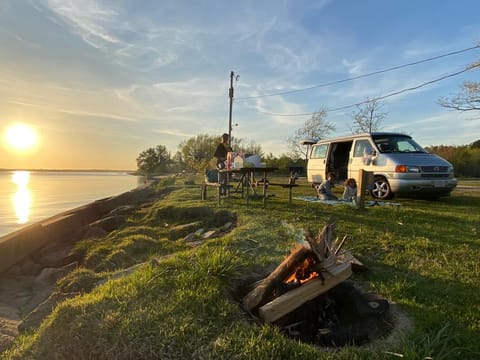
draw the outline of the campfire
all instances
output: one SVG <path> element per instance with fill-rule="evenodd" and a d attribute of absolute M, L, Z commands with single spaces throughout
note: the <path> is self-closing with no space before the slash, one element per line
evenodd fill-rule
<path fill-rule="evenodd" d="M 335 221 L 331 217 L 316 237 L 309 231 L 306 235 L 306 245 L 297 245 L 276 269 L 262 280 L 254 284 L 254 288 L 242 299 L 242 307 L 256 318 L 279 327 L 288 335 L 308 342 L 326 346 L 342 346 L 346 344 L 359 344 L 367 342 L 374 336 L 381 336 L 386 331 L 391 330 L 387 318 L 388 302 L 378 297 L 359 293 L 352 282 L 347 281 L 354 271 L 363 271 L 367 268 L 345 248 L 349 236 L 334 240 Z M 367 332 L 359 330 L 359 320 L 366 321 L 369 328 Z M 379 324 L 372 322 L 375 318 L 379 319 Z M 372 336 L 372 331 L 378 333 Z"/>

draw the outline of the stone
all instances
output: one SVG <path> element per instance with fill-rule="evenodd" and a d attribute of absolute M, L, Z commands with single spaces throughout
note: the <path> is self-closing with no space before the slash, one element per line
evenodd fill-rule
<path fill-rule="evenodd" d="M 79 256 L 74 250 L 73 245 L 68 244 L 66 245 L 58 245 L 44 248 L 39 252 L 34 255 L 35 262 L 43 267 L 43 268 L 48 267 L 58 268 L 79 260 Z"/>
<path fill-rule="evenodd" d="M 82 238 L 103 238 L 107 236 L 108 234 L 109 233 L 99 226 L 93 225 L 88 225 Z"/>
<path fill-rule="evenodd" d="M 196 234 L 195 233 L 191 233 L 186 236 L 185 236 L 183 240 L 186 242 L 190 242 L 196 240 L 197 238 Z"/>
<path fill-rule="evenodd" d="M 175 240 L 179 238 L 184 237 L 195 230 L 196 229 L 201 225 L 201 221 L 197 221 L 189 223 L 178 225 L 173 227 L 169 230 L 169 234 L 168 236 L 170 240 Z"/>
<path fill-rule="evenodd" d="M 40 273 L 34 280 L 35 286 L 41 286 L 49 284 L 54 283 L 59 279 L 63 277 L 73 270 L 78 267 L 78 262 L 73 262 L 60 268 L 44 268 Z"/>
<path fill-rule="evenodd" d="M 110 232 L 117 229 L 125 223 L 125 216 L 115 215 L 113 216 L 108 216 L 99 220 L 96 221 L 90 224 L 92 226 L 97 226 L 101 228 L 107 232 Z"/>
<path fill-rule="evenodd" d="M 18 330 L 22 332 L 38 327 L 45 318 L 50 314 L 57 304 L 69 298 L 78 295 L 75 293 L 66 294 L 62 293 L 54 293 L 49 296 L 46 300 L 41 303 L 30 312 L 18 325 Z"/>
<path fill-rule="evenodd" d="M 203 239 L 207 239 L 212 237 L 216 234 L 216 230 L 212 230 L 208 231 L 204 233 L 203 233 L 202 237 Z"/>

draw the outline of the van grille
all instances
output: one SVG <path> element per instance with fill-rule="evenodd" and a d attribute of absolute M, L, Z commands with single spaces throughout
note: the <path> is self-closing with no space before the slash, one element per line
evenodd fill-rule
<path fill-rule="evenodd" d="M 428 174 L 422 173 L 420 176 L 423 178 L 448 178 L 449 176 L 449 174 L 447 173 L 438 173 Z"/>
<path fill-rule="evenodd" d="M 422 166 L 421 169 L 422 172 L 435 173 L 443 173 L 448 172 L 448 167 L 446 166 Z"/>

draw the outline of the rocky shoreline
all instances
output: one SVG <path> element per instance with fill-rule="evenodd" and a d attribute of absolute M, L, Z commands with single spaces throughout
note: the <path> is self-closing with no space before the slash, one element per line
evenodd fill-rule
<path fill-rule="evenodd" d="M 0 238 L 0 353 L 23 331 L 37 327 L 59 302 L 76 294 L 54 293 L 56 282 L 79 266 L 78 256 L 74 250 L 75 242 L 93 236 L 102 237 L 124 224 L 126 217 L 141 207 L 151 204 L 159 195 L 155 190 L 156 181 L 116 196 L 98 200 L 89 204 L 67 211 L 7 235 Z"/>

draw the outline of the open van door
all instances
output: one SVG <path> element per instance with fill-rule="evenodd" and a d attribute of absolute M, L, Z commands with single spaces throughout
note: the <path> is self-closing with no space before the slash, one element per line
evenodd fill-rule
<path fill-rule="evenodd" d="M 348 169 L 348 177 L 351 178 L 358 179 L 359 170 L 363 169 L 370 171 L 374 154 L 375 154 L 373 144 L 366 138 L 364 139 L 357 139 L 355 140 L 351 151 Z"/>
<path fill-rule="evenodd" d="M 329 143 L 325 143 L 323 144 L 314 144 L 311 150 L 307 165 L 307 181 L 311 183 L 321 183 L 325 178 L 327 162 L 327 158 Z"/>

